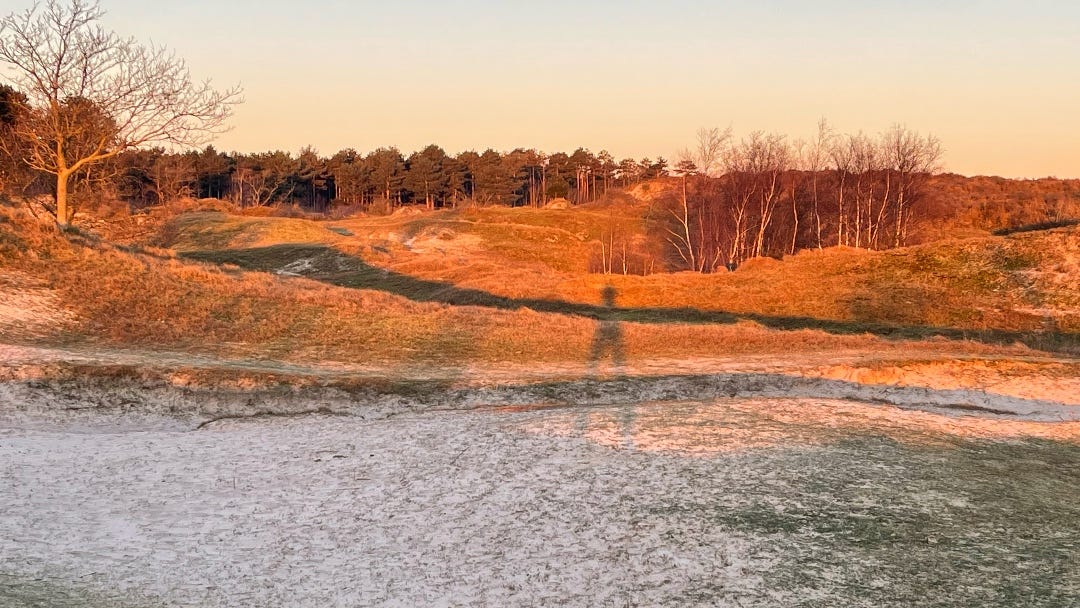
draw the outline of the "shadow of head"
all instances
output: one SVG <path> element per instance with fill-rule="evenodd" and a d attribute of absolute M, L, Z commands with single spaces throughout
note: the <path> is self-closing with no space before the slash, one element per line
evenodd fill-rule
<path fill-rule="evenodd" d="M 614 308 L 616 303 L 617 290 L 612 285 L 606 285 L 601 292 L 603 306 L 610 308 Z"/>

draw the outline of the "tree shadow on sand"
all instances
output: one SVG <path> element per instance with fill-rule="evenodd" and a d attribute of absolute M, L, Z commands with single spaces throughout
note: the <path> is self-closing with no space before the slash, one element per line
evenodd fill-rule
<path fill-rule="evenodd" d="M 611 351 L 621 333 L 618 322 L 700 324 L 733 324 L 741 320 L 752 321 L 770 329 L 783 330 L 816 330 L 839 335 L 869 334 L 895 340 L 918 340 L 937 337 L 953 340 L 969 340 L 998 345 L 1018 343 L 1041 350 L 1053 352 L 1077 352 L 1080 348 L 1080 334 L 1061 332 L 976 329 L 822 319 L 810 317 L 769 315 L 688 308 L 629 308 L 616 306 L 612 292 L 610 302 L 598 305 L 547 299 L 505 297 L 476 289 L 462 288 L 448 282 L 422 279 L 372 266 L 359 258 L 323 245 L 276 245 L 268 247 L 233 250 L 192 252 L 183 254 L 185 258 L 219 264 L 232 264 L 245 269 L 295 275 L 343 287 L 383 291 L 415 301 L 461 306 L 477 306 L 508 310 L 527 308 L 537 312 L 579 316 L 615 323 L 599 329 L 593 347 L 601 346 L 601 354 Z"/>

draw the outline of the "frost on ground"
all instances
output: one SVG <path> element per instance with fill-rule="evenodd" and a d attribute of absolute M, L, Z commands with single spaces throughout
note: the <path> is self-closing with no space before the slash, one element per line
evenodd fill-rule
<path fill-rule="evenodd" d="M 58 295 L 51 290 L 41 287 L 35 279 L 23 274 L 0 269 L 0 329 L 0 338 L 8 339 L 17 337 L 24 339 L 44 336 L 71 325 L 75 319 L 75 315 L 64 307 Z"/>
<path fill-rule="evenodd" d="M 1035 438 L 1021 426 L 965 434 L 889 407 L 904 422 L 868 424 L 870 405 L 785 399 L 725 400 L 620 406 L 407 413 L 380 420 L 319 417 L 222 421 L 193 432 L 66 433 L 0 429 L 0 606 L 525 606 L 1075 606 L 1080 592 L 1080 452 L 1076 437 Z M 818 406 L 829 413 L 807 419 L 792 413 Z"/>

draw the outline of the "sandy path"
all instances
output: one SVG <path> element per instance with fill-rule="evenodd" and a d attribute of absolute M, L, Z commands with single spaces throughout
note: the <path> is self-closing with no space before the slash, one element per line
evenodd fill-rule
<path fill-rule="evenodd" d="M 475 419 L 437 416 L 368 425 L 327 419 L 222 426 L 206 432 L 174 434 L 76 435 L 0 434 L 4 509 L 0 515 L 0 569 L 24 579 L 35 578 L 86 589 L 90 597 L 109 605 L 132 605 L 159 600 L 171 605 L 281 606 L 619 604 L 630 594 L 655 601 L 719 577 L 747 593 L 760 583 L 754 558 L 745 554 L 746 541 L 719 529 L 705 530 L 703 517 L 651 516 L 642 504 L 681 494 L 707 500 L 723 486 L 690 487 L 690 479 L 667 475 L 664 460 L 622 460 L 608 450 L 573 440 L 557 440 L 504 430 L 499 423 L 474 428 Z M 684 535 L 693 528 L 695 542 L 665 542 L 665 535 Z M 646 491 L 649 480 L 663 480 L 663 491 Z"/>
<path fill-rule="evenodd" d="M 960 605 L 1015 606 L 1021 590 L 1028 605 L 1060 605 L 1080 589 L 1074 549 L 1080 548 L 1080 452 L 1074 444 L 1030 443 L 1021 435 L 983 436 L 977 444 L 924 425 L 892 437 L 855 425 L 841 435 L 810 431 L 823 420 L 787 421 L 767 413 L 806 406 L 796 401 L 732 402 L 552 410 L 425 412 L 376 421 L 320 417 L 216 423 L 199 432 L 65 433 L 0 430 L 0 606 L 506 606 L 543 605 L 590 606 Z M 858 405 L 825 404 L 847 419 Z M 1022 476 L 998 469 L 1012 462 L 1028 467 Z M 1025 569 L 1023 590 L 1013 588 L 1018 562 Z M 939 437 L 930 447 L 910 438 Z"/>

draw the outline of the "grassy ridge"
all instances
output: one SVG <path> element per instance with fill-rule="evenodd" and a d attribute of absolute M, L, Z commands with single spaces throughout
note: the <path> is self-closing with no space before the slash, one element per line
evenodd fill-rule
<path fill-rule="evenodd" d="M 586 274 L 583 263 L 606 230 L 641 233 L 646 220 L 641 206 L 587 211 L 489 209 L 416 215 L 403 218 L 356 219 L 330 226 L 347 228 L 348 236 L 321 227 L 322 240 L 308 238 L 315 223 L 306 220 L 207 216 L 182 218 L 185 227 L 171 244 L 194 258 L 264 271 L 288 270 L 341 286 L 388 291 L 414 300 L 510 307 L 550 302 L 550 312 L 581 312 L 581 306 L 597 305 L 605 285 L 616 288 L 618 307 L 626 309 L 687 309 L 691 312 L 726 313 L 786 327 L 813 326 L 810 320 L 822 320 L 822 326 L 839 323 L 994 332 L 1080 333 L 1080 230 L 1075 228 L 935 243 L 895 251 L 873 252 L 843 248 L 804 252 L 784 260 L 754 259 L 735 272 L 706 276 L 688 273 L 635 276 Z M 212 231 L 229 235 L 229 243 L 187 236 Z M 267 222 L 280 222 L 280 231 L 267 239 Z M 277 243 L 267 247 L 246 247 L 249 242 Z M 301 231 L 304 239 L 290 239 Z"/>
<path fill-rule="evenodd" d="M 76 320 L 57 325 L 45 339 L 61 343 L 93 341 L 275 359 L 411 364 L 422 361 L 466 366 L 474 362 L 588 361 L 604 338 L 599 320 L 618 322 L 617 338 L 628 359 L 862 348 L 899 349 L 931 336 L 1007 345 L 1016 342 L 1060 352 L 1075 351 L 1080 303 L 1075 282 L 1079 232 L 1075 229 L 935 244 L 880 254 L 841 249 L 804 253 L 785 260 L 754 260 L 733 273 L 705 276 L 689 273 L 631 276 L 587 274 L 583 260 L 605 234 L 642 232 L 649 219 L 644 204 L 568 210 L 470 209 L 321 222 L 304 219 L 231 216 L 221 212 L 177 215 L 152 240 L 173 248 L 113 245 L 81 232 L 61 233 L 15 209 L 0 207 L 0 282 L 11 291 L 30 284 L 48 296 L 32 300 L 58 302 L 56 310 L 41 310 L 40 317 Z M 42 340 L 40 327 L 31 337 L 0 316 L 0 337 L 8 341 Z M 971 342 L 947 346 L 939 342 L 922 348 L 979 350 Z M 602 294 L 608 286 L 615 290 L 614 308 L 604 305 Z"/>
<path fill-rule="evenodd" d="M 599 324 L 587 315 L 542 313 L 527 307 L 508 309 L 417 301 L 382 289 L 342 287 L 300 277 L 287 277 L 178 259 L 165 249 L 117 247 L 77 232 L 64 234 L 17 211 L 0 208 L 0 274 L 15 286 L 14 277 L 32 277 L 35 287 L 56 296 L 57 308 L 36 310 L 37 316 L 75 318 L 76 322 L 57 326 L 50 336 L 25 336 L 18 326 L 0 324 L 0 338 L 9 342 L 94 343 L 171 349 L 228 356 L 409 365 L 424 362 L 457 365 L 485 362 L 587 361 L 595 344 Z M 619 335 L 628 359 L 733 354 L 797 348 L 812 350 L 864 347 L 879 341 L 861 335 L 835 336 L 816 331 L 776 332 L 732 321 L 699 326 L 676 323 L 625 323 Z M 377 273 L 368 282 L 377 284 Z"/>

